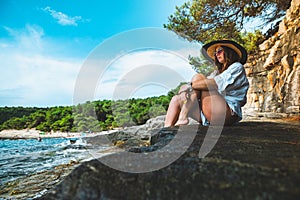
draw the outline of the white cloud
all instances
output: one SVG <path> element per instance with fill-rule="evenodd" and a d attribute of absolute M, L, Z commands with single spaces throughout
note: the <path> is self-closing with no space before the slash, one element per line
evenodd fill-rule
<path fill-rule="evenodd" d="M 48 6 L 42 9 L 45 12 L 50 14 L 53 18 L 57 20 L 58 24 L 65 26 L 77 26 L 79 21 L 84 21 L 81 16 L 76 16 L 72 17 L 65 14 L 61 12 L 51 9 L 52 8 Z"/>
<path fill-rule="evenodd" d="M 190 81 L 192 77 L 195 73 L 192 68 L 187 59 L 188 54 L 197 55 L 200 49 L 182 49 L 179 51 L 175 52 L 159 50 L 151 50 L 131 53 L 124 56 L 119 57 L 107 67 L 104 73 L 100 78 L 98 86 L 95 95 L 95 99 L 117 99 L 121 98 L 144 97 L 167 94 L 168 91 L 175 88 L 181 81 Z"/>
<path fill-rule="evenodd" d="M 1 70 L 0 77 L 0 106 L 42 106 L 65 105 L 71 105 L 75 81 L 82 62 L 79 58 L 72 58 L 61 55 L 60 57 L 51 55 L 49 52 L 60 49 L 64 45 L 59 42 L 53 43 L 53 40 L 50 42 L 43 38 L 44 33 L 41 27 L 34 25 L 27 25 L 24 30 L 16 30 L 5 26 L 5 28 L 13 38 L 4 38 L 0 39 L 0 43 L 3 48 L 0 49 Z"/>
<path fill-rule="evenodd" d="M 82 68 L 84 58 L 67 56 L 59 52 L 70 51 L 66 46 L 66 41 L 58 41 L 52 38 L 46 37 L 43 29 L 36 25 L 26 25 L 25 29 L 19 30 L 7 27 L 4 28 L 11 34 L 12 38 L 0 38 L 0 44 L 3 48 L 0 49 L 1 70 L 0 77 L 0 106 L 10 106 L 14 105 L 29 106 L 39 106 L 70 105 L 74 103 L 84 102 L 84 100 L 107 99 L 114 99 L 124 97 L 142 97 L 166 94 L 169 90 L 174 88 L 182 81 L 189 81 L 195 73 L 189 64 L 187 59 L 188 55 L 199 56 L 199 46 L 191 47 L 184 47 L 180 50 L 174 51 L 155 49 L 142 49 L 116 56 L 115 59 L 105 60 L 103 55 L 95 55 L 88 59 L 90 66 L 89 72 L 84 78 L 83 84 L 76 85 Z M 74 98 L 76 87 L 82 88 L 79 98 Z M 89 94 L 89 98 L 84 98 Z M 106 67 L 105 69 L 98 67 Z M 98 74 L 103 71 L 103 74 Z"/>
<path fill-rule="evenodd" d="M 36 54 L 29 57 L 29 56 L 18 54 L 13 55 L 1 55 L 0 57 L 4 65 L 4 69 L 2 69 L 1 78 L 0 95 L 2 100 L 1 104 L 8 105 L 10 104 L 28 106 L 62 105 L 71 105 L 75 81 L 80 67 L 81 62 L 74 60 L 58 60 L 54 58 Z M 7 99 L 6 103 L 2 97 L 16 97 L 16 99 Z"/>
<path fill-rule="evenodd" d="M 12 38 L 14 38 L 14 47 L 22 48 L 22 50 L 27 49 L 27 50 L 30 49 L 37 51 L 41 50 L 43 45 L 42 44 L 42 38 L 44 35 L 44 29 L 37 25 L 33 25 L 27 24 L 24 29 L 18 30 L 6 26 L 2 27 L 9 33 Z M 8 42 L 5 46 L 1 45 L 4 47 L 13 47 L 12 44 L 8 45 Z"/>

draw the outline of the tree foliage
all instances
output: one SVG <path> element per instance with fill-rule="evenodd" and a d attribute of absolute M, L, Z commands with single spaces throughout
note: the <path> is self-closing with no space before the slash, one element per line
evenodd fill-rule
<path fill-rule="evenodd" d="M 269 24 L 273 24 L 284 16 L 286 11 L 290 7 L 291 0 L 284 1 L 280 0 L 222 0 L 218 1 L 212 0 L 191 0 L 180 6 L 176 6 L 176 12 L 168 17 L 168 23 L 164 24 L 164 28 L 175 32 L 177 35 L 190 41 L 195 41 L 205 43 L 215 40 L 222 39 L 231 39 L 243 45 L 250 54 L 256 50 L 257 50 L 258 45 L 270 36 L 278 26 L 278 22 L 275 26 L 271 26 L 270 30 L 264 35 L 261 30 L 256 30 L 253 32 L 246 32 L 243 30 L 246 22 L 250 22 L 255 19 L 261 18 L 262 24 L 255 24 L 256 27 L 260 28 Z M 207 75 L 215 68 L 203 58 L 201 54 L 200 57 L 189 57 L 190 63 L 196 72 Z"/>
<path fill-rule="evenodd" d="M 21 107 L 9 107 L 5 106 L 7 107 L 0 107 L 0 124 L 1 124 L 9 119 L 13 117 L 17 117 L 20 118 L 24 116 L 28 116 L 33 113 L 37 111 L 38 110 L 45 110 L 48 108 L 44 108 L 30 107 L 26 108 L 19 106 Z"/>
<path fill-rule="evenodd" d="M 244 27 L 245 23 L 255 18 L 261 18 L 264 23 L 261 26 L 274 22 L 284 15 L 286 10 L 290 7 L 291 0 L 284 1 L 280 0 L 222 0 L 218 1 L 212 0 L 192 0 L 179 7 L 176 7 L 176 12 L 168 17 L 168 24 L 164 24 L 164 27 L 191 41 L 193 40 L 205 43 L 213 40 L 226 38 L 234 40 L 244 45 L 244 39 L 240 33 Z"/>
<path fill-rule="evenodd" d="M 0 120 L 4 121 L 0 125 L 0 130 L 7 129 L 26 129 L 35 128 L 38 130 L 49 132 L 50 131 L 58 131 L 67 132 L 71 131 L 88 132 L 98 132 L 104 130 L 108 130 L 117 127 L 121 127 L 144 124 L 150 118 L 165 114 L 170 100 L 174 93 L 170 93 L 166 96 L 164 95 L 157 97 L 151 97 L 143 99 L 134 99 L 111 101 L 113 100 L 107 100 L 88 102 L 74 106 L 63 106 L 47 108 L 34 108 L 34 109 L 18 107 L 17 109 L 20 113 L 28 113 L 25 115 L 21 115 L 14 111 L 14 107 L 6 107 L 0 108 Z"/>
<path fill-rule="evenodd" d="M 192 64 L 193 69 L 198 73 L 204 74 L 206 76 L 210 74 L 214 69 L 214 65 L 211 63 L 206 59 L 204 57 L 201 53 L 199 57 L 197 57 L 189 56 L 189 62 L 191 66 Z"/>

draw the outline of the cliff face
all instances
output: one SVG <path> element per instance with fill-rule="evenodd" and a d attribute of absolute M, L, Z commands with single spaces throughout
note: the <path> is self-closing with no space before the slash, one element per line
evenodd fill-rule
<path fill-rule="evenodd" d="M 250 116 L 256 113 L 269 113 L 267 117 L 284 117 L 294 115 L 299 115 L 300 99 L 300 28 L 300 0 L 292 0 L 290 8 L 288 9 L 285 17 L 280 23 L 278 33 L 264 42 L 259 47 L 258 54 L 249 56 L 248 62 L 245 66 L 248 75 L 250 86 L 248 93 L 248 102 L 244 108 L 244 112 L 245 116 Z"/>

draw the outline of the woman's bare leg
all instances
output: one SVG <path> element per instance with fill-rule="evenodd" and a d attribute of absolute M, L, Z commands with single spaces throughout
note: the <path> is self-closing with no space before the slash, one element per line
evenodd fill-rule
<path fill-rule="evenodd" d="M 189 101 L 186 90 L 188 89 L 188 85 L 182 85 L 177 95 L 176 95 L 171 99 L 167 112 L 164 126 L 167 127 L 168 127 L 180 124 L 187 124 L 188 122 L 188 118 L 183 116 L 187 116 L 187 113 L 189 109 L 187 106 L 189 106 Z"/>
<path fill-rule="evenodd" d="M 178 120 L 175 125 L 185 125 L 189 123 L 189 121 L 188 117 L 195 114 L 193 113 L 195 113 L 200 116 L 199 107 L 198 99 L 197 96 L 198 96 L 196 92 L 194 91 L 190 94 L 190 98 L 184 101 L 183 105 L 182 106 L 181 111 L 179 115 Z"/>
<path fill-rule="evenodd" d="M 202 110 L 205 116 L 210 122 L 211 125 L 224 125 L 229 124 L 232 117 L 230 108 L 228 106 L 224 98 L 216 91 L 206 91 L 202 92 L 202 99 L 201 97 L 202 105 Z"/>
<path fill-rule="evenodd" d="M 170 103 L 167 113 L 165 123 L 165 127 L 177 125 L 183 125 L 188 124 L 188 117 L 191 117 L 201 123 L 200 113 L 202 109 L 204 116 L 209 120 L 211 125 L 226 125 L 231 124 L 233 119 L 231 111 L 227 104 L 225 100 L 216 90 L 202 91 L 198 91 L 194 90 L 189 100 L 187 101 L 185 92 L 182 93 L 173 97 Z M 192 80 L 200 80 L 205 79 L 205 76 L 201 74 L 196 74 Z M 188 87 L 185 85 L 181 88 L 180 92 L 186 89 Z M 197 100 L 200 99 L 200 102 Z"/>
<path fill-rule="evenodd" d="M 179 115 L 184 102 L 183 103 L 184 99 L 185 93 L 184 91 L 189 87 L 186 85 L 182 85 L 177 95 L 173 96 L 169 104 L 169 105 L 166 116 L 165 121 L 165 122 L 164 126 L 167 127 L 174 126 L 175 124 L 178 120 Z"/>
<path fill-rule="evenodd" d="M 226 125 L 232 123 L 232 119 L 233 119 L 231 112 L 231 111 L 225 100 L 214 88 L 211 89 L 207 88 L 210 90 L 204 91 L 199 91 L 201 92 L 201 96 L 197 97 L 201 99 L 201 103 L 200 107 L 202 111 L 205 116 L 210 122 L 211 125 Z M 204 80 L 206 79 L 204 75 L 200 74 L 196 74 L 193 78 L 192 81 L 199 81 Z M 194 115 L 198 113 L 196 112 L 195 111 Z M 199 116 L 200 119 L 200 113 L 198 116 Z"/>
<path fill-rule="evenodd" d="M 198 101 L 201 99 L 201 95 L 202 91 L 198 90 L 193 90 L 193 91 L 191 95 L 190 101 L 189 101 L 184 105 L 183 106 L 179 116 L 179 120 L 177 121 L 176 125 L 183 125 L 188 124 L 188 117 L 190 117 L 201 123 L 201 119 L 200 115 L 201 111 L 201 101 Z M 192 82 L 197 81 L 205 80 L 207 78 L 202 74 L 197 74 L 193 76 L 192 81 Z"/>
<path fill-rule="evenodd" d="M 167 127 L 174 126 L 174 125 L 178 119 L 179 114 L 181 109 L 178 95 L 177 95 L 173 97 L 172 98 L 169 105 L 166 116 L 165 121 L 164 127 Z"/>
<path fill-rule="evenodd" d="M 183 85 L 180 89 L 179 94 L 173 97 L 169 105 L 169 106 L 166 117 L 165 124 L 166 127 L 170 126 L 179 125 L 184 125 L 189 123 L 188 116 L 189 118 L 189 116 L 198 121 L 201 122 L 200 114 L 201 106 L 198 101 L 200 97 L 201 91 L 196 91 L 195 89 L 190 95 L 189 93 L 190 97 L 191 98 L 187 99 L 187 92 L 182 92 L 188 89 L 188 85 Z M 205 79 L 205 76 L 201 74 L 196 74 L 192 79 L 192 81 Z"/>

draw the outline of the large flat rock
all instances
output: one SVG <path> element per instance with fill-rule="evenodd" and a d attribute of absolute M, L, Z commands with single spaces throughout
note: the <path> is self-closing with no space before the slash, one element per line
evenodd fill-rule
<path fill-rule="evenodd" d="M 56 187 L 40 198 L 43 199 L 300 199 L 300 128 L 299 121 L 290 122 L 278 121 L 274 122 L 258 121 L 245 121 L 231 127 L 224 127 L 214 147 L 206 157 L 199 159 L 199 150 L 209 128 L 195 125 L 183 126 L 178 129 L 162 129 L 159 133 L 157 142 L 150 147 L 134 148 L 134 152 L 144 152 L 157 150 L 170 142 L 170 138 L 165 135 L 176 135 L 180 134 L 187 137 L 197 131 L 196 136 L 189 148 L 181 157 L 171 164 L 161 169 L 146 173 L 131 173 L 119 171 L 103 164 L 96 159 L 81 164 Z M 126 158 L 109 156 L 121 164 L 126 162 Z M 179 148 L 174 145 L 174 152 Z M 158 148 L 152 148 L 155 144 Z"/>

